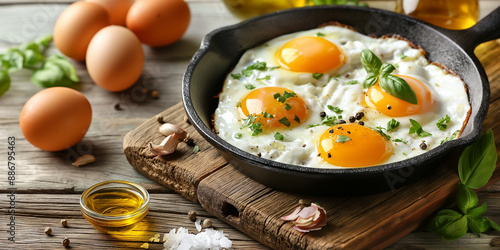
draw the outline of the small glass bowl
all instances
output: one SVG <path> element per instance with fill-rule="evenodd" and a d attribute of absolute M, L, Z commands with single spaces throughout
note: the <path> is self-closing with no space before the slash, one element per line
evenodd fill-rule
<path fill-rule="evenodd" d="M 150 200 L 148 191 L 140 185 L 127 181 L 114 180 L 110 181 L 105 181 L 92 186 L 83 192 L 80 198 L 80 206 L 82 215 L 97 229 L 110 234 L 122 233 L 130 230 L 137 226 L 141 220 L 145 217 L 149 209 L 149 202 Z M 129 210 L 120 208 L 123 204 L 127 204 L 121 196 L 127 196 L 127 194 L 132 194 L 142 199 L 142 203 L 132 210 Z M 97 205 L 92 206 L 90 200 L 94 196 L 103 194 L 99 204 L 101 208 L 106 208 L 104 211 L 98 212 L 91 208 L 96 208 Z M 119 210 L 113 214 L 105 214 L 112 210 L 116 211 L 117 208 Z M 115 204 L 109 201 L 116 201 L 122 204 Z M 120 215 L 120 210 L 124 214 Z"/>

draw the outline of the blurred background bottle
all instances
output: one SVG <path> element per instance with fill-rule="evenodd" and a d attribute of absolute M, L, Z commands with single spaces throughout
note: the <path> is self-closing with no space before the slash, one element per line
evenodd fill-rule
<path fill-rule="evenodd" d="M 241 19 L 244 19 L 267 13 L 279 10 L 285 9 L 305 6 L 306 0 L 223 0 L 224 3 L 229 10 L 236 16 Z"/>
<path fill-rule="evenodd" d="M 477 21 L 479 17 L 479 11 L 478 0 L 397 0 L 396 7 L 396 12 L 406 14 L 444 28 L 451 29 L 465 29 L 474 25 Z"/>

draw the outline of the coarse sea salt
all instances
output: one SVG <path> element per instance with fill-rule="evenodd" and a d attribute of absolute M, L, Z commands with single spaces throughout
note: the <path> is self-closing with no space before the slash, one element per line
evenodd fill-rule
<path fill-rule="evenodd" d="M 166 241 L 164 244 L 165 249 L 172 250 L 174 249 L 179 250 L 196 250 L 207 249 L 214 250 L 227 249 L 231 249 L 232 245 L 232 241 L 227 238 L 223 231 L 216 230 L 208 228 L 204 231 L 197 234 L 190 234 L 186 228 L 181 227 L 176 230 L 175 228 L 168 233 L 163 236 Z"/>

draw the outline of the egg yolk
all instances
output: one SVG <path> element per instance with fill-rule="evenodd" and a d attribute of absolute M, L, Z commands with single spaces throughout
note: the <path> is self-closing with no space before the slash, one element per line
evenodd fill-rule
<path fill-rule="evenodd" d="M 393 151 L 390 141 L 386 139 L 379 133 L 361 125 L 355 124 L 341 124 L 330 127 L 322 134 L 318 142 L 317 147 L 320 156 L 327 162 L 333 165 L 345 167 L 364 167 L 379 164 L 384 162 L 389 158 Z"/>
<path fill-rule="evenodd" d="M 309 109 L 303 99 L 292 91 L 288 89 L 280 87 L 263 87 L 252 91 L 241 100 L 241 103 L 238 108 L 242 119 L 247 119 L 251 115 L 256 117 L 255 122 L 253 123 L 261 122 L 263 128 L 292 128 L 297 126 L 308 118 Z"/>
<path fill-rule="evenodd" d="M 399 77 L 404 79 L 414 91 L 416 95 L 418 103 L 414 105 L 391 95 L 382 89 L 378 83 L 368 89 L 365 96 L 365 100 L 368 106 L 377 110 L 391 117 L 398 117 L 411 115 L 426 112 L 434 108 L 434 101 L 430 91 L 423 83 L 416 79 L 410 76 L 396 75 Z"/>
<path fill-rule="evenodd" d="M 277 53 L 277 59 L 282 68 L 293 71 L 299 72 L 322 73 L 338 67 L 342 65 L 344 61 L 344 55 L 335 44 L 321 37 L 300 37 L 291 40 L 282 46 Z"/>

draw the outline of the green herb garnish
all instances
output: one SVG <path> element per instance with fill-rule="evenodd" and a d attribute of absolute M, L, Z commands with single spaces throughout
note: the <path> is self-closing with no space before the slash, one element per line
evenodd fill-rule
<path fill-rule="evenodd" d="M 199 151 L 199 146 L 197 145 L 195 145 L 193 151 L 193 153 L 198 153 Z"/>
<path fill-rule="evenodd" d="M 255 86 L 251 84 L 247 84 L 246 83 L 245 88 L 249 90 L 255 89 Z"/>
<path fill-rule="evenodd" d="M 388 140 L 392 139 L 391 138 L 390 136 L 383 132 L 383 131 L 385 128 L 378 126 L 374 129 L 373 130 L 379 133 L 383 136 Z"/>
<path fill-rule="evenodd" d="M 284 108 L 288 111 L 292 108 L 288 103 L 286 103 Z"/>
<path fill-rule="evenodd" d="M 371 51 L 367 49 L 364 49 L 361 54 L 361 62 L 367 73 L 367 76 L 363 83 L 363 88 L 368 88 L 374 85 L 378 82 L 381 88 L 390 94 L 400 99 L 412 104 L 419 104 L 415 93 L 405 80 L 401 78 L 391 74 L 396 68 L 392 65 L 386 63 L 382 64 L 381 60 Z"/>
<path fill-rule="evenodd" d="M 264 118 L 274 118 L 274 116 L 270 114 L 265 111 L 262 113 Z"/>
<path fill-rule="evenodd" d="M 447 137 L 440 142 L 440 144 L 442 144 L 448 141 L 450 141 L 456 138 L 456 137 L 460 131 L 461 130 L 456 130 L 453 134 L 448 137 Z"/>
<path fill-rule="evenodd" d="M 459 211 L 448 209 L 441 210 L 432 218 L 427 227 L 429 231 L 431 231 L 445 240 L 455 240 L 461 238 L 469 231 L 473 234 L 480 236 L 480 234 L 491 228 L 500 232 L 500 226 L 490 219 L 482 216 L 486 211 L 486 203 L 478 206 L 479 201 L 477 195 L 473 189 L 477 189 L 486 185 L 491 177 L 496 166 L 497 158 L 497 153 L 493 133 L 490 128 L 486 133 L 481 136 L 476 142 L 465 149 L 459 159 L 458 167 L 458 171 L 461 183 L 459 183 L 456 203 Z"/>
<path fill-rule="evenodd" d="M 450 122 L 450 118 L 447 114 L 446 116 L 440 119 L 436 124 L 439 130 L 440 130 L 444 131 L 447 127 L 448 126 L 444 123 L 448 123 Z"/>
<path fill-rule="evenodd" d="M 232 73 L 230 74 L 232 78 L 237 80 L 241 79 L 242 75 L 239 73 Z"/>
<path fill-rule="evenodd" d="M 280 123 L 288 127 L 290 126 L 290 121 L 285 117 L 283 117 L 283 118 L 279 120 L 279 124 Z"/>
<path fill-rule="evenodd" d="M 318 80 L 324 75 L 321 73 L 314 73 L 312 74 L 313 78 L 314 78 Z"/>
<path fill-rule="evenodd" d="M 337 135 L 335 142 L 340 143 L 344 143 L 351 140 L 352 139 L 347 136 L 343 135 Z"/>
<path fill-rule="evenodd" d="M 318 32 L 316 34 L 317 37 L 323 37 L 326 35 L 324 33 Z"/>
<path fill-rule="evenodd" d="M 295 121 L 300 124 L 301 123 L 299 117 L 296 115 L 295 114 L 294 121 Z"/>
<path fill-rule="evenodd" d="M 257 122 L 252 124 L 248 127 L 250 128 L 252 132 L 252 136 L 255 136 L 263 132 L 261 125 L 262 127 L 262 125 L 260 121 Z"/>
<path fill-rule="evenodd" d="M 257 80 L 270 80 L 271 76 L 270 75 L 266 75 L 267 76 L 260 78 L 255 79 Z"/>
<path fill-rule="evenodd" d="M 241 133 L 236 133 L 235 135 L 234 133 L 234 138 L 239 139 L 243 136 L 242 135 Z"/>
<path fill-rule="evenodd" d="M 407 56 L 403 54 L 400 56 L 400 59 L 405 59 Z"/>
<path fill-rule="evenodd" d="M 266 70 L 266 62 L 257 62 L 250 65 L 245 69 L 242 72 L 243 75 L 247 77 L 251 76 L 253 72 L 253 70 L 263 71 Z"/>
<path fill-rule="evenodd" d="M 358 84 L 358 81 L 356 80 L 353 80 L 349 81 L 345 84 L 348 85 L 354 85 Z"/>
<path fill-rule="evenodd" d="M 337 114 L 339 114 L 343 112 L 343 110 L 337 107 L 335 107 L 331 105 L 327 105 L 328 109 L 336 113 Z"/>
<path fill-rule="evenodd" d="M 395 139 L 391 141 L 396 142 L 401 142 L 405 144 L 407 144 L 407 141 L 403 141 L 402 139 Z"/>
<path fill-rule="evenodd" d="M 331 126 L 335 125 L 339 124 L 338 123 L 335 116 L 325 116 L 327 117 L 323 118 L 321 125 Z"/>
<path fill-rule="evenodd" d="M 283 103 L 288 99 L 296 96 L 297 95 L 293 92 L 290 92 L 284 91 L 282 96 L 280 93 L 275 93 L 273 96 L 275 100 L 276 98 L 279 102 Z"/>
<path fill-rule="evenodd" d="M 275 66 L 267 68 L 268 71 L 270 71 L 280 68 L 280 66 Z"/>
<path fill-rule="evenodd" d="M 387 127 L 386 131 L 388 132 L 393 130 L 397 128 L 400 124 L 400 122 L 394 119 L 393 119 L 387 123 Z"/>
<path fill-rule="evenodd" d="M 274 136 L 274 137 L 276 140 L 283 141 L 284 140 L 284 136 L 278 132 L 276 132 Z"/>
<path fill-rule="evenodd" d="M 416 121 L 412 119 L 409 119 L 411 123 L 410 129 L 409 130 L 409 134 L 415 133 L 420 137 L 425 137 L 430 136 L 433 134 L 424 131 L 421 125 Z"/>

